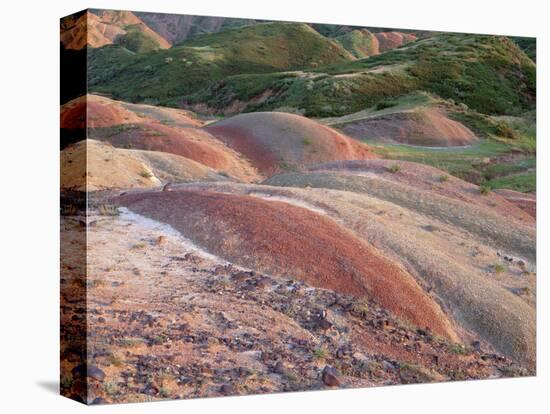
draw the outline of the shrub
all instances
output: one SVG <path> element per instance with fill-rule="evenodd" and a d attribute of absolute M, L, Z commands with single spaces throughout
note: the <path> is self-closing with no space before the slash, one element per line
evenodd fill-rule
<path fill-rule="evenodd" d="M 448 175 L 442 175 L 440 176 L 439 177 L 439 182 L 444 182 L 448 181 L 449 178 Z"/>
<path fill-rule="evenodd" d="M 480 194 L 483 195 L 488 195 L 490 192 L 490 187 L 486 185 L 482 185 L 478 188 L 480 188 Z"/>
<path fill-rule="evenodd" d="M 312 352 L 313 357 L 318 360 L 324 359 L 327 357 L 327 353 L 325 349 L 321 347 L 320 347 L 313 349 Z"/>
<path fill-rule="evenodd" d="M 113 205 L 107 204 L 103 204 L 98 207 L 98 211 L 100 215 L 105 216 L 117 216 L 119 213 L 117 207 Z"/>
<path fill-rule="evenodd" d="M 394 101 L 393 101 L 386 100 L 378 102 L 375 106 L 375 110 L 378 111 L 388 108 L 396 106 L 398 104 Z"/>
<path fill-rule="evenodd" d="M 141 170 L 139 174 L 141 177 L 149 179 L 153 177 L 153 175 L 150 171 L 146 170 Z"/>
<path fill-rule="evenodd" d="M 392 173 L 396 173 L 400 171 L 401 169 L 400 165 L 396 164 L 392 165 L 389 169 L 390 172 Z"/>

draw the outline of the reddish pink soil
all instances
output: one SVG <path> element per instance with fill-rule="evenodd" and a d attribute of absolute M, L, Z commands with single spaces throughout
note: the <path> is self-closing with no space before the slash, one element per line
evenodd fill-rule
<path fill-rule="evenodd" d="M 183 156 L 217 170 L 222 170 L 228 172 L 244 173 L 246 171 L 238 171 L 239 168 L 244 168 L 240 159 L 230 149 L 226 147 L 207 132 L 196 128 L 176 128 L 155 122 L 146 122 L 128 130 L 104 139 L 116 147 L 137 149 L 163 152 Z"/>
<path fill-rule="evenodd" d="M 494 192 L 516 206 L 524 211 L 535 219 L 536 219 L 536 194 L 528 193 L 523 193 L 512 190 L 504 189 L 498 189 L 493 191 Z"/>
<path fill-rule="evenodd" d="M 154 192 L 126 194 L 115 199 L 115 203 L 126 206 L 135 212 L 169 224 L 209 252 L 240 265 L 277 275 L 288 275 L 305 281 L 313 286 L 329 289 L 342 293 L 373 298 L 386 308 L 418 326 L 430 328 L 433 332 L 450 339 L 458 339 L 449 322 L 435 301 L 424 292 L 411 275 L 384 257 L 379 251 L 365 243 L 330 219 L 306 209 L 275 201 L 267 201 L 254 197 L 193 190 L 181 190 L 170 192 Z"/>
<path fill-rule="evenodd" d="M 207 127 L 206 129 L 236 151 L 243 154 L 252 161 L 258 170 L 269 175 L 290 167 L 300 167 L 304 165 L 337 160 L 368 159 L 377 157 L 369 147 L 342 134 L 326 126 L 304 117 L 285 113 L 267 112 L 238 115 Z"/>
<path fill-rule="evenodd" d="M 93 128 L 104 128 L 122 124 L 142 122 L 143 120 L 133 112 L 126 109 L 114 101 L 99 96 L 91 95 L 87 95 L 75 99 L 65 104 L 61 108 L 61 128 L 70 129 L 85 129 L 86 127 Z M 87 125 L 86 124 L 86 111 L 87 113 Z"/>

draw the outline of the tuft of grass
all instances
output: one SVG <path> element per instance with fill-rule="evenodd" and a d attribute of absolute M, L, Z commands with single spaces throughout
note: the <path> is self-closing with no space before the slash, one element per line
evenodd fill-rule
<path fill-rule="evenodd" d="M 397 104 L 397 102 L 392 100 L 385 100 L 378 102 L 375 106 L 375 110 L 378 111 L 392 107 L 396 106 Z"/>
<path fill-rule="evenodd" d="M 312 144 L 312 140 L 308 138 L 304 138 L 302 141 L 303 144 L 306 145 L 310 145 Z"/>
<path fill-rule="evenodd" d="M 104 389 L 107 394 L 112 397 L 117 395 L 119 391 L 119 388 L 117 383 L 115 382 L 108 382 L 104 384 Z"/>
<path fill-rule="evenodd" d="M 168 389 L 165 387 L 163 386 L 159 388 L 159 393 L 160 397 L 164 398 L 168 398 L 170 394 Z"/>
<path fill-rule="evenodd" d="M 469 354 L 469 350 L 463 345 L 458 343 L 453 343 L 449 345 L 449 351 L 454 354 L 459 355 L 465 355 Z"/>
<path fill-rule="evenodd" d="M 68 375 L 63 375 L 60 380 L 60 384 L 61 388 L 71 388 L 74 382 L 72 376 Z"/>
<path fill-rule="evenodd" d="M 401 170 L 401 166 L 397 164 L 392 165 L 389 169 L 390 172 L 392 173 L 396 173 L 400 171 Z"/>
<path fill-rule="evenodd" d="M 490 193 L 491 189 L 489 186 L 485 185 L 481 185 L 479 188 L 481 196 L 482 195 L 488 195 Z"/>
<path fill-rule="evenodd" d="M 369 310 L 369 306 L 368 301 L 366 298 L 362 298 L 355 301 L 351 304 L 351 311 L 358 314 L 363 316 L 367 314 Z"/>
<path fill-rule="evenodd" d="M 441 183 L 448 181 L 449 177 L 448 175 L 442 174 L 444 175 L 440 175 L 438 179 Z"/>
<path fill-rule="evenodd" d="M 115 216 L 119 215 L 119 212 L 117 207 L 113 205 L 107 204 L 103 204 L 98 207 L 98 211 L 100 215 L 105 216 Z"/>
<path fill-rule="evenodd" d="M 123 365 L 124 361 L 119 355 L 115 353 L 111 353 L 109 356 L 109 359 L 110 363 L 116 367 L 120 367 Z"/>
<path fill-rule="evenodd" d="M 496 274 L 500 274 L 504 273 L 507 269 L 505 265 L 501 264 L 495 264 L 494 267 L 494 271 Z"/>
<path fill-rule="evenodd" d="M 139 174 L 140 176 L 144 178 L 149 179 L 153 177 L 153 175 L 150 171 L 143 169 L 145 170 L 140 171 Z"/>
<path fill-rule="evenodd" d="M 78 211 L 78 207 L 73 204 L 66 204 L 68 205 L 63 205 L 61 209 L 61 215 L 66 216 L 73 216 L 77 215 Z"/>
<path fill-rule="evenodd" d="M 322 360 L 326 358 L 328 354 L 326 350 L 324 348 L 320 347 L 316 348 L 315 348 L 311 351 L 314 358 L 314 359 L 318 360 Z"/>

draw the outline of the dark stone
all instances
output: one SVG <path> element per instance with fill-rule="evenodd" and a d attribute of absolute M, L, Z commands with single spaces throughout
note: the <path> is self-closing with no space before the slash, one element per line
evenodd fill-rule
<path fill-rule="evenodd" d="M 106 404 L 106 400 L 100 397 L 96 397 L 91 403 L 93 405 L 95 405 Z"/>
<path fill-rule="evenodd" d="M 274 365 L 273 370 L 274 372 L 281 375 L 285 375 L 287 372 L 287 370 L 285 364 L 282 360 L 280 360 Z"/>
<path fill-rule="evenodd" d="M 105 373 L 101 369 L 96 366 L 92 365 L 81 364 L 76 367 L 71 371 L 74 378 L 82 378 L 87 377 L 95 379 L 102 382 L 105 378 Z"/>
<path fill-rule="evenodd" d="M 326 319 L 325 318 L 321 318 L 318 322 L 318 324 L 319 328 L 323 330 L 327 330 L 331 328 L 332 327 L 332 323 Z"/>
<path fill-rule="evenodd" d="M 322 379 L 325 385 L 330 386 L 339 386 L 341 383 L 340 379 L 339 379 L 337 370 L 333 367 L 327 365 L 323 370 L 322 375 Z"/>
<path fill-rule="evenodd" d="M 230 395 L 235 394 L 236 391 L 234 386 L 232 384 L 229 383 L 223 384 L 220 389 L 221 393 L 222 393 L 225 395 Z"/>

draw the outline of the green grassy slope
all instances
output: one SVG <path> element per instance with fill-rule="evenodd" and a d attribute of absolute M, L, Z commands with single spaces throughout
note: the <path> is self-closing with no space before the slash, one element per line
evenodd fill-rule
<path fill-rule="evenodd" d="M 293 23 L 268 23 L 234 29 L 212 34 L 207 34 L 167 50 L 155 51 L 124 58 L 115 63 L 102 59 L 109 56 L 95 53 L 89 68 L 90 74 L 90 91 L 109 93 L 116 97 L 136 101 L 148 100 L 166 104 L 174 104 L 177 100 L 194 93 L 213 84 L 224 77 L 239 74 L 265 73 L 322 66 L 331 63 L 341 63 L 353 60 L 352 56 L 337 43 L 324 37 L 305 24 Z"/>
<path fill-rule="evenodd" d="M 374 34 L 359 30 L 354 30 L 343 35 L 336 37 L 335 40 L 339 42 L 342 46 L 356 57 L 359 58 L 364 58 L 376 54 L 377 50 L 374 46 Z"/>
<path fill-rule="evenodd" d="M 156 39 L 149 35 L 140 28 L 139 25 L 128 25 L 123 28 L 126 30 L 126 34 L 117 39 L 116 42 L 125 48 L 133 52 L 137 53 L 141 53 L 153 51 L 161 48 L 159 44 Z"/>
<path fill-rule="evenodd" d="M 432 37 L 415 42 L 405 47 L 365 59 L 353 61 L 306 70 L 307 74 L 273 74 L 269 82 L 266 76 L 261 77 L 261 87 L 275 92 L 272 97 L 259 105 L 255 104 L 247 107 L 246 111 L 291 108 L 308 116 L 318 117 L 339 116 L 355 112 L 417 90 L 424 90 L 465 105 L 476 111 L 492 115 L 518 115 L 535 108 L 536 66 L 515 43 L 503 37 L 450 34 L 437 34 Z M 253 83 L 259 78 L 254 74 L 225 78 L 221 85 L 211 86 L 187 97 L 191 103 L 202 102 L 215 109 L 234 99 L 245 100 L 249 98 L 242 85 Z M 261 92 L 259 86 L 254 92 Z"/>

